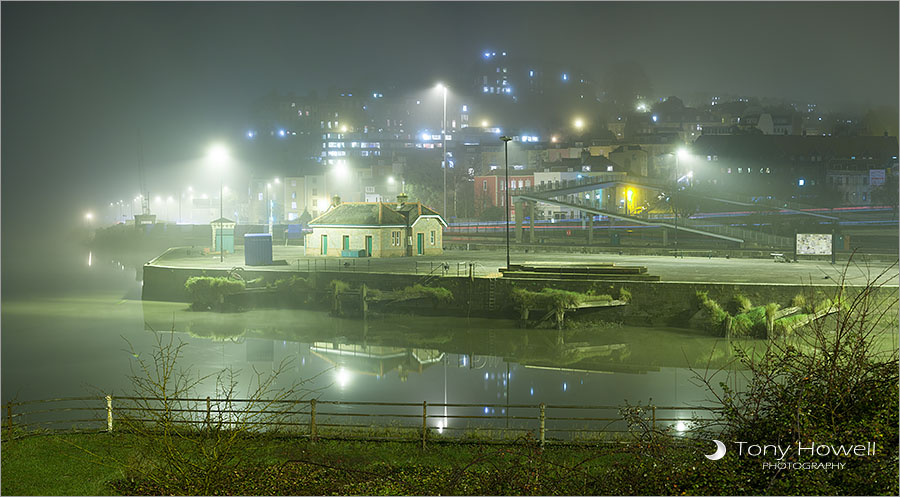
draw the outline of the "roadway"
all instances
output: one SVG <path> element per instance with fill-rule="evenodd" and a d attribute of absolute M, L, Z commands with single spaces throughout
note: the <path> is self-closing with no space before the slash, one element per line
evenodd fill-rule
<path fill-rule="evenodd" d="M 659 275 L 664 282 L 762 283 L 771 284 L 834 284 L 840 280 L 842 270 L 847 266 L 846 283 L 859 286 L 884 271 L 887 284 L 897 286 L 899 277 L 895 256 L 873 255 L 858 255 L 848 267 L 844 259 L 833 265 L 826 261 L 801 261 L 797 263 L 777 263 L 770 259 L 761 259 L 689 257 L 677 258 L 669 256 L 565 253 L 548 251 L 537 253 L 512 252 L 511 264 L 576 264 L 610 262 L 620 265 L 632 265 L 647 266 L 649 274 Z M 505 250 L 449 250 L 439 256 L 351 259 L 303 255 L 303 247 L 291 247 L 276 246 L 273 250 L 274 259 L 285 261 L 280 265 L 260 267 L 254 265 L 253 270 L 346 271 L 418 274 L 424 275 L 434 271 L 440 275 L 442 262 L 449 265 L 448 276 L 467 275 L 467 263 L 476 262 L 476 276 L 499 276 L 499 268 L 505 267 Z M 245 267 L 242 247 L 237 247 L 237 253 L 226 255 L 224 263 L 219 263 L 219 255 L 163 255 L 155 261 L 154 265 L 176 267 L 192 267 L 208 269 L 229 269 L 240 266 Z"/>

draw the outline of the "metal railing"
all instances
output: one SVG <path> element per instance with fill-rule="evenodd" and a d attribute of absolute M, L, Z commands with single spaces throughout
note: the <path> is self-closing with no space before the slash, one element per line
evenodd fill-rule
<path fill-rule="evenodd" d="M 429 438 L 475 438 L 485 441 L 507 441 L 526 435 L 543 444 L 549 441 L 595 441 L 604 440 L 629 431 L 628 421 L 622 412 L 627 406 L 534 404 L 372 402 L 327 400 L 288 400 L 193 398 L 166 399 L 107 395 L 103 397 L 72 397 L 6 403 L 3 413 L 4 440 L 49 431 L 84 431 L 111 432 L 119 428 L 124 417 L 129 424 L 159 422 L 164 415 L 167 423 L 198 428 L 239 426 L 252 431 L 284 430 L 314 441 L 320 438 L 402 439 L 420 439 L 423 447 Z M 713 408 L 708 406 L 664 406 L 647 405 L 629 407 L 639 409 L 646 426 L 652 429 L 674 428 L 677 432 L 690 432 L 696 420 L 715 420 Z"/>

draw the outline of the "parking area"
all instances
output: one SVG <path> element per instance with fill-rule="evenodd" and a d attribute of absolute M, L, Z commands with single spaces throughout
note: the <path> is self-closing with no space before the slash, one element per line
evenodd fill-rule
<path fill-rule="evenodd" d="M 884 256 L 857 255 L 850 264 L 840 260 L 834 265 L 824 261 L 801 261 L 789 264 L 777 262 L 771 258 L 761 259 L 650 256 L 646 255 L 584 254 L 546 252 L 538 253 L 524 253 L 512 252 L 511 264 L 582 264 L 609 263 L 646 266 L 650 274 L 659 275 L 663 281 L 735 283 L 814 284 L 836 284 L 843 277 L 848 284 L 861 285 L 885 272 L 884 279 L 894 286 L 898 284 L 898 271 L 895 263 Z M 499 268 L 506 266 L 506 251 L 481 251 L 448 250 L 443 255 L 431 257 L 375 258 L 342 258 L 308 257 L 303 254 L 303 247 L 277 247 L 273 247 L 273 258 L 280 264 L 253 269 L 312 271 L 348 271 L 417 274 L 439 273 L 451 276 L 468 274 L 468 265 L 473 262 L 477 276 L 499 276 Z M 238 246 L 235 253 L 226 255 L 223 262 L 217 255 L 189 254 L 162 255 L 154 264 L 162 266 L 226 269 L 245 266 L 243 248 Z"/>

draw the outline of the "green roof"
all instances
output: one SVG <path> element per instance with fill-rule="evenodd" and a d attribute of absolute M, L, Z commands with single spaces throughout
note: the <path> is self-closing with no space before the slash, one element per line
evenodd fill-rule
<path fill-rule="evenodd" d="M 309 226 L 324 225 L 353 226 L 388 226 L 407 225 L 405 216 L 392 209 L 387 204 L 379 203 L 343 203 L 327 211 L 310 222 Z"/>
<path fill-rule="evenodd" d="M 373 203 L 353 202 L 343 203 L 329 210 L 315 219 L 309 222 L 309 226 L 411 226 L 421 216 L 437 216 L 442 224 L 447 225 L 436 211 L 418 202 L 408 202 L 401 205 L 394 203 L 373 202 Z"/>

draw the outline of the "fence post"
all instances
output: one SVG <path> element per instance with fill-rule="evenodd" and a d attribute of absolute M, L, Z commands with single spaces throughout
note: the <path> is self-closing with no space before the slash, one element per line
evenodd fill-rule
<path fill-rule="evenodd" d="M 316 399 L 310 399 L 310 438 L 311 442 L 315 442 L 317 438 L 316 419 Z"/>
<path fill-rule="evenodd" d="M 107 412 L 107 432 L 113 432 L 113 426 L 112 403 L 112 398 L 111 394 L 106 396 Z"/>
<path fill-rule="evenodd" d="M 425 449 L 426 444 L 427 428 L 427 401 L 423 401 L 422 436 L 422 449 Z"/>
<path fill-rule="evenodd" d="M 542 401 L 539 406 L 540 410 L 539 421 L 540 421 L 539 432 L 539 436 L 540 446 L 543 447 L 545 443 L 545 405 Z"/>
<path fill-rule="evenodd" d="M 209 396 L 207 396 L 206 399 L 206 422 L 207 428 L 211 427 L 210 423 L 211 411 L 211 400 Z"/>
<path fill-rule="evenodd" d="M 656 429 L 656 406 L 654 405 L 655 406 L 651 406 L 652 414 L 652 430 L 655 431 Z"/>
<path fill-rule="evenodd" d="M 7 422 L 8 428 L 8 439 L 11 439 L 12 435 L 13 426 L 12 415 L 12 402 L 8 402 L 7 407 L 7 414 L 8 424 Z"/>

